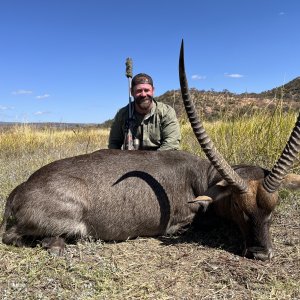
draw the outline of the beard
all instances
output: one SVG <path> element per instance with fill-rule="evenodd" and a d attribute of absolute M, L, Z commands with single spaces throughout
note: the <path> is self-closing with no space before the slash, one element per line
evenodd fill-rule
<path fill-rule="evenodd" d="M 142 96 L 134 98 L 135 102 L 135 104 L 139 109 L 140 110 L 146 113 L 149 113 L 152 107 L 153 99 L 154 98 L 150 96 L 144 97 L 140 97 Z"/>

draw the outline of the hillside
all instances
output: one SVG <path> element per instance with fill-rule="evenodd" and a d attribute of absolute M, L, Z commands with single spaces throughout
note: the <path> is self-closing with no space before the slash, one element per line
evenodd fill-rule
<path fill-rule="evenodd" d="M 273 97 L 289 99 L 297 101 L 300 101 L 300 77 L 298 77 L 284 85 L 261 93 L 261 96 L 266 97 Z"/>
<path fill-rule="evenodd" d="M 208 119 L 215 119 L 223 115 L 230 117 L 236 115 L 237 113 L 242 114 L 251 114 L 257 110 L 263 108 L 267 108 L 271 110 L 275 109 L 280 103 L 284 111 L 291 109 L 300 109 L 300 77 L 297 78 L 280 87 L 260 93 L 251 93 L 235 94 L 226 90 L 221 92 L 199 90 L 192 88 L 190 92 L 197 110 L 200 114 L 205 116 Z M 184 114 L 184 110 L 180 90 L 171 90 L 156 98 L 157 100 L 170 105 L 175 109 L 178 117 L 180 118 Z"/>

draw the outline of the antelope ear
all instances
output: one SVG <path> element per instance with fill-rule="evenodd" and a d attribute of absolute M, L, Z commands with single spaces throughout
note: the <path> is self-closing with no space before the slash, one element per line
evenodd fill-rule
<path fill-rule="evenodd" d="M 231 187 L 227 185 L 226 181 L 222 180 L 209 188 L 204 193 L 193 200 L 188 202 L 198 204 L 201 206 L 203 211 L 205 212 L 210 204 L 214 202 L 216 202 L 222 200 L 227 197 L 232 193 Z"/>
<path fill-rule="evenodd" d="M 294 174 L 290 173 L 285 176 L 281 184 L 281 188 L 285 188 L 291 190 L 300 190 L 300 175 L 296 174 Z"/>
<path fill-rule="evenodd" d="M 206 205 L 212 202 L 214 200 L 211 197 L 204 195 L 200 196 L 199 196 L 193 200 L 187 202 L 190 203 L 195 203 L 204 204 Z"/>
<path fill-rule="evenodd" d="M 216 186 L 220 186 L 225 187 L 229 186 L 227 181 L 226 180 L 223 180 L 219 181 L 217 184 L 216 182 Z"/>
<path fill-rule="evenodd" d="M 225 180 L 222 180 L 217 183 L 209 188 L 203 194 L 198 196 L 198 197 L 191 201 L 188 202 L 190 203 L 196 203 L 208 205 L 214 201 L 218 201 L 230 195 L 232 192 L 230 187 Z"/>
<path fill-rule="evenodd" d="M 200 196 L 199 196 L 193 200 L 189 201 L 188 202 L 188 203 L 197 204 L 201 207 L 202 207 L 203 212 L 205 212 L 210 204 L 214 201 L 213 200 L 211 197 L 204 195 Z"/>

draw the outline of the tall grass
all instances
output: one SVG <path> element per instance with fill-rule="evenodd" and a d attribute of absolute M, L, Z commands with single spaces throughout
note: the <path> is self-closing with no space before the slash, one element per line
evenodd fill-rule
<path fill-rule="evenodd" d="M 9 155 L 21 153 L 29 153 L 38 149 L 59 149 L 62 157 L 68 150 L 73 148 L 72 153 L 74 150 L 74 146 L 78 154 L 87 153 L 96 149 L 105 148 L 107 144 L 108 129 L 100 129 L 93 127 L 70 129 L 58 129 L 51 127 L 43 127 L 41 128 L 25 124 L 14 126 L 6 130 L 0 131 L 0 149 L 2 153 L 6 151 Z"/>
<path fill-rule="evenodd" d="M 273 112 L 262 110 L 253 112 L 250 116 L 246 114 L 238 115 L 229 119 L 225 116 L 220 120 L 212 122 L 204 122 L 204 126 L 215 145 L 220 152 L 230 164 L 255 164 L 267 168 L 271 168 L 281 153 L 288 139 L 297 119 L 297 113 L 293 111 L 284 112 L 280 109 L 277 109 Z M 182 140 L 182 149 L 188 151 L 204 156 L 187 120 L 182 120 L 181 124 Z M 299 169 L 299 162 L 295 163 L 294 170 Z"/>
<path fill-rule="evenodd" d="M 55 160 L 76 155 L 88 153 L 107 147 L 107 143 L 109 130 L 91 127 L 72 129 L 59 129 L 51 127 L 47 127 L 41 128 L 25 124 L 11 127 L 11 128 L 0 131 L 0 199 L 4 199 L 9 192 L 18 184 L 25 180 L 36 170 L 42 166 Z M 0 201 L 0 208 L 3 204 Z"/>

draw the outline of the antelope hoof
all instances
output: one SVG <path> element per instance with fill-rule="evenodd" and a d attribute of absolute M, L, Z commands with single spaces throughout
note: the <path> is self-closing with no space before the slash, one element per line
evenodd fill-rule
<path fill-rule="evenodd" d="M 46 249 L 51 255 L 56 256 L 62 256 L 64 252 L 65 246 L 65 242 L 63 238 L 59 237 L 50 237 L 48 238 L 44 238 L 42 241 L 42 247 Z"/>

